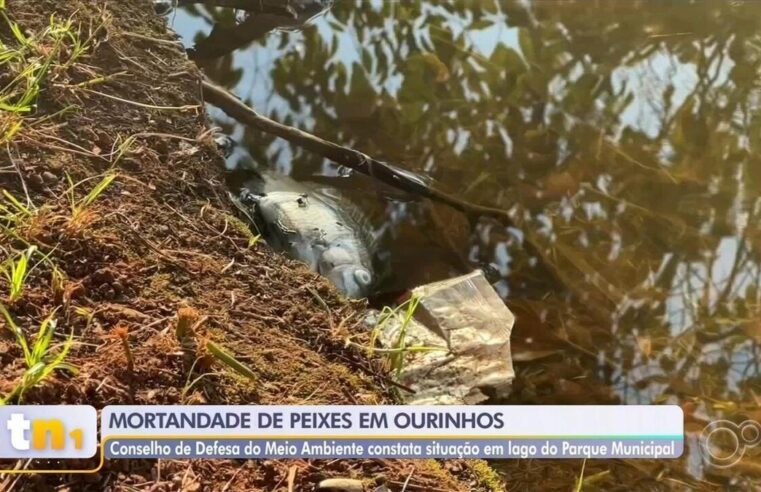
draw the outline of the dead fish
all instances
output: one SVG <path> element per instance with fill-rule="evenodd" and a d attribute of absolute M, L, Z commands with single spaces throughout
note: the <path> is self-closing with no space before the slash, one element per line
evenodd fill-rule
<path fill-rule="evenodd" d="M 160 16 L 164 16 L 168 14 L 177 7 L 177 0 L 154 0 L 153 4 L 155 12 Z"/>
<path fill-rule="evenodd" d="M 375 280 L 373 272 L 372 259 L 374 240 L 371 228 L 359 210 L 350 204 L 336 202 L 329 197 L 315 193 L 305 193 L 294 191 L 275 191 L 259 195 L 243 192 L 242 202 L 253 205 L 255 221 L 261 222 L 264 236 L 273 248 L 285 252 L 288 256 L 303 261 L 313 270 L 328 278 L 336 287 L 349 297 L 360 298 L 370 295 Z"/>
<path fill-rule="evenodd" d="M 222 153 L 225 158 L 231 157 L 235 147 L 235 141 L 230 136 L 223 134 L 219 134 L 214 136 L 214 142 L 218 150 Z"/>

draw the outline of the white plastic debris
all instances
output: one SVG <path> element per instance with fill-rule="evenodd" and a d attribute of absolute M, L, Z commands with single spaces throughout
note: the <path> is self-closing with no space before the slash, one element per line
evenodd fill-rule
<path fill-rule="evenodd" d="M 419 300 L 413 319 L 404 324 L 405 313 L 402 308 L 389 317 L 387 322 L 378 324 L 378 339 L 388 353 L 403 356 L 403 361 L 396 365 L 398 382 L 415 393 L 402 392 L 407 404 L 475 404 L 491 399 L 498 399 L 508 396 L 514 375 L 510 347 L 510 337 L 515 317 L 478 269 L 470 274 L 414 288 L 412 295 Z"/>

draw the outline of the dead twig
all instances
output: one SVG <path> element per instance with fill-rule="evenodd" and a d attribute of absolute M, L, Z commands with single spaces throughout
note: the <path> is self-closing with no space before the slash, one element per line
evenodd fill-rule
<path fill-rule="evenodd" d="M 204 5 L 231 8 L 253 12 L 267 12 L 280 13 L 295 18 L 297 15 L 293 8 L 288 6 L 288 2 L 284 2 L 281 0 L 204 0 Z M 199 0 L 178 0 L 178 6 L 186 5 L 195 3 Z"/>
<path fill-rule="evenodd" d="M 395 486 L 404 486 L 411 490 L 418 490 L 430 492 L 456 492 L 451 489 L 445 489 L 429 486 L 431 485 L 419 485 L 406 482 L 394 481 L 389 481 L 388 483 Z"/>
<path fill-rule="evenodd" d="M 313 297 L 320 305 L 326 312 L 328 319 L 331 332 L 335 332 L 335 327 L 332 312 L 330 308 L 326 302 L 319 294 L 316 289 L 310 286 L 306 286 L 306 288 Z"/>
<path fill-rule="evenodd" d="M 11 151 L 9 142 L 6 145 L 6 149 L 8 157 L 18 176 L 21 183 L 24 194 L 27 201 L 27 206 L 32 208 L 33 203 L 30 197 L 28 190 L 21 168 L 13 157 Z"/>
<path fill-rule="evenodd" d="M 287 480 L 288 486 L 288 492 L 294 492 L 295 475 L 296 477 L 297 467 L 294 465 L 290 467 Z"/>
<path fill-rule="evenodd" d="M 512 226 L 513 219 L 507 210 L 475 204 L 461 199 L 432 187 L 419 178 L 390 164 L 379 161 L 356 150 L 333 143 L 299 129 L 277 122 L 259 114 L 225 89 L 205 80 L 202 83 L 205 100 L 221 108 L 225 113 L 243 123 L 287 140 L 308 150 L 316 153 L 336 163 L 377 179 L 382 182 L 397 189 L 446 204 L 474 218 L 481 216 L 492 217 Z"/>
<path fill-rule="evenodd" d="M 161 39 L 143 35 L 137 33 L 129 32 L 122 32 L 121 35 L 128 37 L 158 44 L 163 44 L 172 46 L 176 48 L 183 48 L 182 42 L 174 40 Z"/>
<path fill-rule="evenodd" d="M 127 217 L 119 211 L 116 215 L 120 216 L 124 222 L 128 225 L 133 237 L 140 241 L 143 244 L 173 265 L 190 275 L 196 275 L 196 272 L 191 271 L 183 265 L 175 258 L 169 255 L 141 235 L 137 229 Z"/>
<path fill-rule="evenodd" d="M 405 481 L 401 490 L 401 492 L 405 492 L 408 486 L 413 474 L 415 470 L 414 467 L 410 470 L 410 472 Z"/>
<path fill-rule="evenodd" d="M 119 97 L 90 89 L 83 88 L 79 88 L 79 90 L 117 101 L 123 103 L 149 109 L 162 110 L 173 110 L 182 111 L 196 109 L 200 109 L 199 105 L 169 106 L 164 106 L 147 104 Z"/>
<path fill-rule="evenodd" d="M 93 78 L 77 84 L 72 85 L 71 87 L 81 88 L 84 87 L 90 87 L 95 85 L 104 84 L 116 78 L 120 77 L 124 75 L 128 75 L 130 73 L 127 71 L 121 71 L 114 73 L 110 74 Z"/>

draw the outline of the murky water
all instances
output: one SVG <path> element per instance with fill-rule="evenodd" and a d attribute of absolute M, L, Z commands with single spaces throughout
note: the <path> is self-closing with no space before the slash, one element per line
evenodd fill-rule
<path fill-rule="evenodd" d="M 193 50 L 193 56 L 212 80 L 229 88 L 262 113 L 430 178 L 438 187 L 473 202 L 510 209 L 514 220 L 510 227 L 486 219 L 473 224 L 446 207 L 425 202 L 353 174 L 288 143 L 244 127 L 213 110 L 214 120 L 240 143 L 229 164 L 240 169 L 262 166 L 338 189 L 365 210 L 381 234 L 388 273 L 384 287 L 391 292 L 490 263 L 501 273 L 497 288 L 519 317 L 514 337 L 518 374 L 512 401 L 524 403 L 678 403 L 686 409 L 688 431 L 699 431 L 707 420 L 721 416 L 761 418 L 761 226 L 761 2 L 552 2 L 522 3 L 483 1 L 424 2 L 339 1 L 326 13 L 300 25 L 320 9 L 307 0 L 291 1 L 299 18 L 287 13 L 244 13 L 220 8 L 184 7 L 169 19 Z M 691 454 L 685 464 L 694 477 L 702 473 Z"/>

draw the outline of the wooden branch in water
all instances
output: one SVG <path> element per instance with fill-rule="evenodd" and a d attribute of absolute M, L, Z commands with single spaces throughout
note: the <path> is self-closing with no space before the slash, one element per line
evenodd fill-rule
<path fill-rule="evenodd" d="M 228 26 L 222 23 L 216 23 L 207 37 L 197 41 L 192 49 L 188 51 L 189 57 L 195 61 L 204 60 L 214 60 L 228 55 L 238 49 L 249 44 L 255 40 L 264 38 L 269 33 L 275 29 L 282 27 L 295 27 L 300 25 L 297 19 L 290 17 L 268 13 L 261 13 L 247 17 L 243 22 Z"/>
<path fill-rule="evenodd" d="M 271 11 L 284 13 L 295 18 L 296 14 L 292 8 L 288 8 L 288 4 L 280 0 L 179 0 L 178 5 L 203 4 L 209 6 L 231 8 L 255 12 L 262 12 Z"/>
<path fill-rule="evenodd" d="M 471 218 L 482 216 L 491 217 L 512 225 L 512 220 L 507 210 L 479 205 L 460 199 L 455 196 L 433 188 L 419 178 L 396 167 L 372 158 L 359 151 L 330 142 L 304 131 L 272 120 L 258 113 L 228 91 L 204 79 L 202 84 L 206 101 L 220 108 L 229 116 L 245 124 L 287 140 L 292 143 L 324 157 L 336 163 L 377 179 L 382 182 L 397 189 L 446 204 L 466 214 Z"/>

